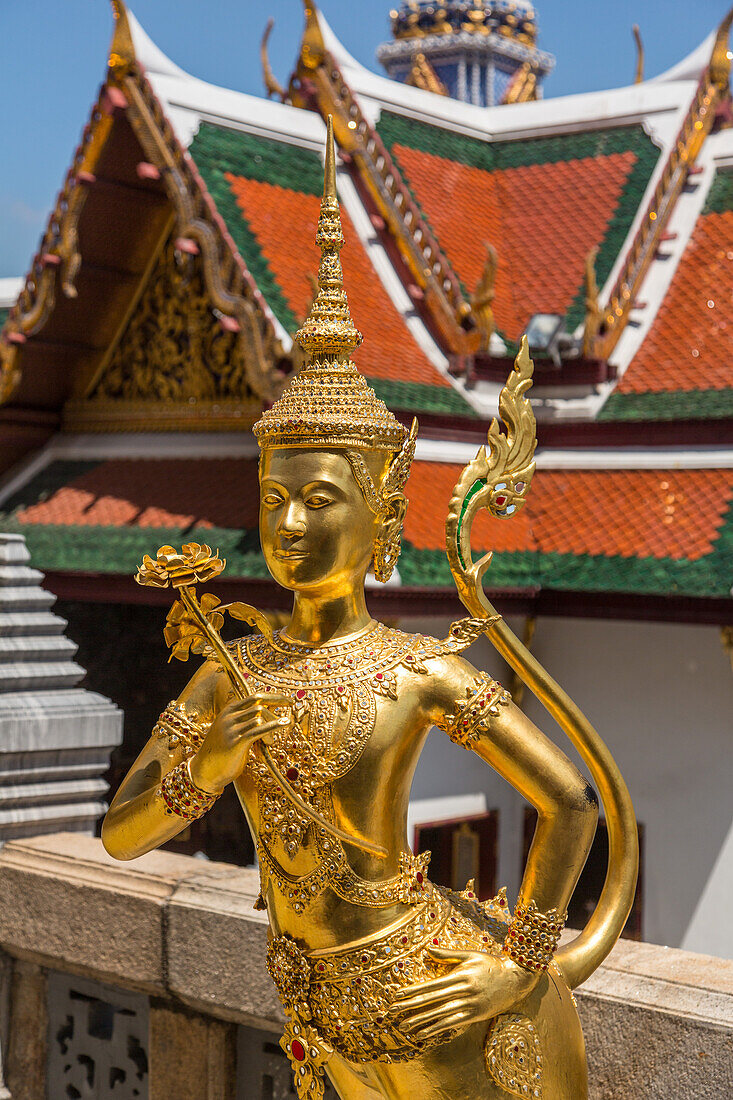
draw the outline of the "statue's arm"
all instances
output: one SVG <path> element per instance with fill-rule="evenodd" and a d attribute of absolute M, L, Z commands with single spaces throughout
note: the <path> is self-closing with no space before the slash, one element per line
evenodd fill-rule
<path fill-rule="evenodd" d="M 161 791 L 161 782 L 166 774 L 186 759 L 185 743 L 171 744 L 170 739 L 153 734 L 134 762 L 118 790 L 104 819 L 101 836 L 106 850 L 117 859 L 129 860 L 156 848 L 173 838 L 190 823 L 184 818 L 168 812 Z M 178 699 L 192 718 L 209 725 L 222 701 L 223 677 L 213 662 L 205 662 L 192 678 Z"/>
<path fill-rule="evenodd" d="M 588 782 L 562 751 L 510 701 L 498 702 L 489 690 L 484 708 L 470 704 L 481 693 L 476 691 L 479 673 L 461 657 L 453 656 L 444 660 L 436 724 L 447 730 L 484 760 L 512 785 L 538 811 L 538 821 L 524 871 L 520 895 L 525 902 L 534 901 L 541 913 L 556 908 L 564 914 L 594 837 L 598 814 L 598 799 Z M 455 724 L 463 711 L 469 724 L 456 733 Z M 483 716 L 474 723 L 477 713 Z"/>

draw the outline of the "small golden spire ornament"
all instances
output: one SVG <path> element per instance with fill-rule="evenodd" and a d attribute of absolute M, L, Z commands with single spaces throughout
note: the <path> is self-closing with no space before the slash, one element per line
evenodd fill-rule
<path fill-rule="evenodd" d="M 344 285 L 340 254 L 344 241 L 336 190 L 335 155 L 332 119 L 328 116 L 323 195 L 315 238 L 322 252 L 318 274 L 318 290 L 306 320 L 294 337 L 307 355 L 304 367 L 288 386 L 283 394 L 255 425 L 253 430 L 260 446 L 329 446 L 366 448 L 394 452 L 399 451 L 407 438 L 407 432 L 369 386 L 352 361 L 351 354 L 362 342 L 362 336 L 352 321 Z"/>

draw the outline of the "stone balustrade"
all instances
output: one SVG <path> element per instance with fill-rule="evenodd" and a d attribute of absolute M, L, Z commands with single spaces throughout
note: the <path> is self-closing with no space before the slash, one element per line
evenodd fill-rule
<path fill-rule="evenodd" d="M 251 908 L 259 890 L 256 873 L 233 866 L 157 852 L 125 865 L 109 858 L 98 840 L 70 833 L 14 840 L 0 849 L 0 948 L 2 952 L 0 1026 L 5 1090 L 0 1076 L 0 1096 L 14 1100 L 62 1100 L 69 1095 L 156 1100 L 275 1100 L 289 1096 L 288 1066 L 277 1045 L 282 1014 L 265 968 L 266 920 Z M 706 1100 L 733 1096 L 733 963 L 625 940 L 577 995 L 587 1040 L 593 1100 Z"/>

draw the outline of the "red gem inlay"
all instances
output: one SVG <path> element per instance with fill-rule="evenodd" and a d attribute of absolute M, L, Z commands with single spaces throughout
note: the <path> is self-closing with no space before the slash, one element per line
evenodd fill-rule
<path fill-rule="evenodd" d="M 298 769 L 294 767 L 289 767 L 286 771 L 285 775 L 289 781 L 293 781 L 297 779 L 299 775 Z"/>
<path fill-rule="evenodd" d="M 302 1043 L 298 1039 L 293 1039 L 291 1046 L 291 1051 L 296 1060 L 300 1061 L 304 1061 L 306 1057 L 306 1052 Z"/>

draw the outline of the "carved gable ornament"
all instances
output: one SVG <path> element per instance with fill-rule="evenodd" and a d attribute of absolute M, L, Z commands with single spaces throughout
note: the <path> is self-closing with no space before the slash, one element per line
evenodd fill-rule
<path fill-rule="evenodd" d="M 246 339 L 213 309 L 206 287 L 202 257 L 182 251 L 171 237 L 163 248 L 138 299 L 124 323 L 117 341 L 110 347 L 84 397 L 66 404 L 65 423 L 79 430 L 121 430 L 134 426 L 149 429 L 249 428 L 262 409 L 262 403 L 247 382 Z"/>

